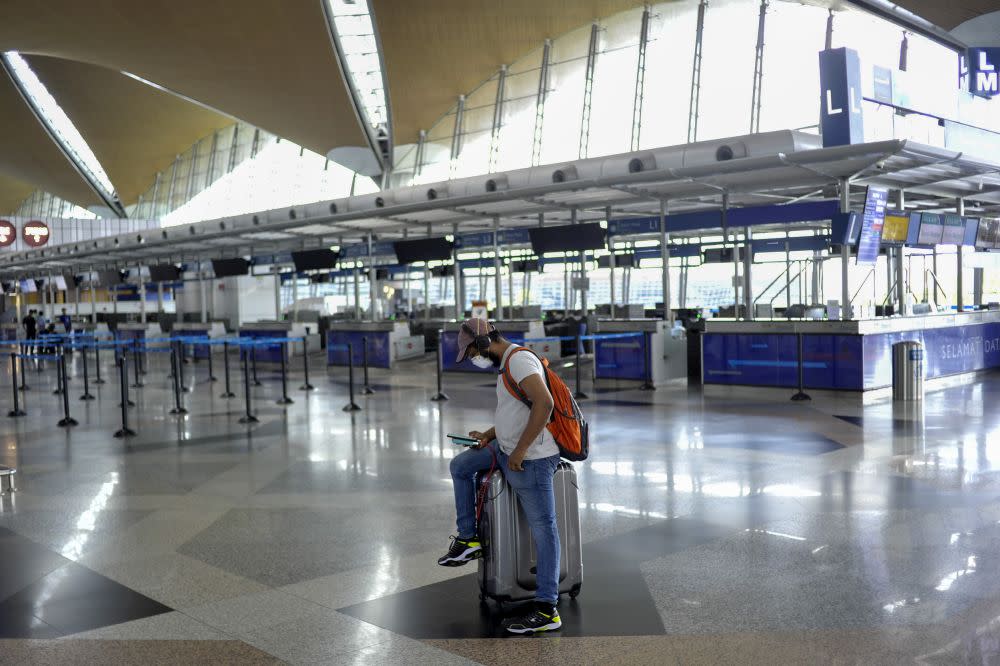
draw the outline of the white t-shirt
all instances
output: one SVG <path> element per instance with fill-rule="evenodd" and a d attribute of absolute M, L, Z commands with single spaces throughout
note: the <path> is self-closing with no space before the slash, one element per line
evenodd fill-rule
<path fill-rule="evenodd" d="M 497 379 L 497 406 L 495 418 L 495 432 L 500 448 L 509 455 L 514 451 L 529 420 L 530 409 L 507 389 L 501 373 Z M 544 382 L 544 369 L 538 358 L 529 351 L 520 351 L 510 359 L 509 370 L 511 376 L 518 385 L 531 374 L 539 374 Z M 547 428 L 543 428 L 540 434 L 527 450 L 525 460 L 531 460 L 549 457 L 558 454 L 559 450 Z M 512 345 L 504 354 L 501 360 L 501 369 L 514 350 L 519 347 Z"/>

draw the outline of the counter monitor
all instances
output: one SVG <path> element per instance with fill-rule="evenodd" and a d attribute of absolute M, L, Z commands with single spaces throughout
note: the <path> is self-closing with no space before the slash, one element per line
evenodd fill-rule
<path fill-rule="evenodd" d="M 587 223 L 583 224 L 532 228 L 528 229 L 533 251 L 538 256 L 551 252 L 568 252 L 604 249 L 606 245 L 606 230 L 598 223 Z"/>
<path fill-rule="evenodd" d="M 37 288 L 35 280 L 31 279 L 24 279 L 20 281 L 20 291 L 23 293 L 33 293 L 37 292 Z"/>
<path fill-rule="evenodd" d="M 975 243 L 975 246 L 980 249 L 992 249 L 996 244 L 996 235 L 997 227 L 994 219 L 990 218 L 981 218 L 979 221 L 978 231 Z"/>
<path fill-rule="evenodd" d="M 931 213 L 920 213 L 920 225 L 917 240 L 917 244 L 923 246 L 935 246 L 942 243 L 944 228 L 942 217 L 940 215 Z"/>
<path fill-rule="evenodd" d="M 965 234 L 965 225 L 962 217 L 958 215 L 948 214 L 943 216 L 943 225 L 942 244 L 949 245 L 960 245 L 963 243 Z"/>
<path fill-rule="evenodd" d="M 901 211 L 887 211 L 884 224 L 882 238 L 883 243 L 888 244 L 900 245 L 906 242 L 909 228 L 910 220 L 909 215 Z"/>
<path fill-rule="evenodd" d="M 393 242 L 393 247 L 399 264 L 409 264 L 419 262 L 448 260 L 452 258 L 453 243 L 444 237 L 399 241 Z"/>
<path fill-rule="evenodd" d="M 212 260 L 213 271 L 216 278 L 225 277 L 244 276 L 249 274 L 250 268 L 250 262 L 243 258 L 235 258 L 233 259 L 226 259 Z"/>
<path fill-rule="evenodd" d="M 293 262 L 295 266 L 296 271 L 321 270 L 335 268 L 340 254 L 328 248 L 319 248 L 310 250 L 294 251 L 291 253 Z"/>

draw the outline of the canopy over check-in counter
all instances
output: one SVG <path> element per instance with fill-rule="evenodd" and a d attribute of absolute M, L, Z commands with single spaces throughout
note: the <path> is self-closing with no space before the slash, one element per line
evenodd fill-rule
<path fill-rule="evenodd" d="M 798 362 L 798 335 L 802 337 L 803 380 L 806 388 L 853 391 L 867 391 L 891 386 L 892 373 L 892 346 L 899 341 L 917 341 L 924 345 L 926 378 L 931 379 L 1000 367 L 1000 311 L 985 311 L 959 314 L 934 314 L 924 316 L 853 321 L 762 321 L 748 322 L 707 320 L 702 338 L 703 380 L 705 384 L 759 386 L 792 388 L 797 386 Z"/>

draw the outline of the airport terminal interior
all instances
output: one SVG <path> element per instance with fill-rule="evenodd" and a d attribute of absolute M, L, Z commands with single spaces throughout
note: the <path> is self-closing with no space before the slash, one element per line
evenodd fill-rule
<path fill-rule="evenodd" d="M 315 0 L 50 2 L 0 5 L 0 664 L 982 664 L 1000 661 L 1000 342 L 1000 8 L 992 0 L 675 0 L 645 3 L 628 0 Z"/>

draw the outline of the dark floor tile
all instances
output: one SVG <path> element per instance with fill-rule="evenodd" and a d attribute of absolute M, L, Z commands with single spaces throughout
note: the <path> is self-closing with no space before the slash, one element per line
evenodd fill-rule
<path fill-rule="evenodd" d="M 50 550 L 5 528 L 0 528 L 0 602 L 56 569 L 68 563 L 69 560 Z"/>

